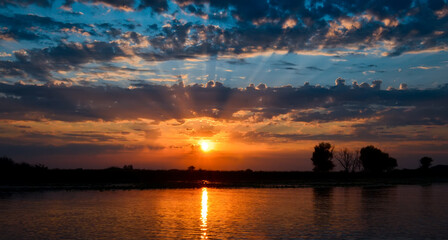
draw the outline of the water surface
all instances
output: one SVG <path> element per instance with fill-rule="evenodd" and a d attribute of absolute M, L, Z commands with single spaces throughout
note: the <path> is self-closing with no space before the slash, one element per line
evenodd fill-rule
<path fill-rule="evenodd" d="M 431 186 L 403 186 L 376 188 L 350 187 L 323 188 L 275 189 L 192 189 L 96 191 L 58 191 L 7 193 L 0 193 L 0 239 L 195 239 L 277 239 L 281 238 L 308 239 L 440 239 L 448 237 L 448 185 L 433 185 Z"/>

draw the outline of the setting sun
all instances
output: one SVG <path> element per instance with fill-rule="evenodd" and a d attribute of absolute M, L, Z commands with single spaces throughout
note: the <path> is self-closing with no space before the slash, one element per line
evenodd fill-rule
<path fill-rule="evenodd" d="M 201 149 L 203 152 L 207 152 L 211 150 L 212 148 L 212 146 L 210 142 L 208 141 L 200 141 L 199 144 L 201 148 Z"/>

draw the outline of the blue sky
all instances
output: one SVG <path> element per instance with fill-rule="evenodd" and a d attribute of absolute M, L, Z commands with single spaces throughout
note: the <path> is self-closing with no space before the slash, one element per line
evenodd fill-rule
<path fill-rule="evenodd" d="M 4 74 L 5 80 L 12 83 L 20 80 L 34 82 L 60 81 L 72 77 L 72 84 L 80 84 L 74 76 L 80 72 L 104 72 L 103 65 L 111 65 L 122 68 L 122 76 L 109 77 L 99 74 L 84 74 L 82 79 L 102 83 L 117 82 L 122 86 L 128 84 L 124 68 L 131 68 L 144 71 L 134 72 L 133 77 L 139 80 L 167 84 L 182 76 L 182 80 L 189 83 L 205 83 L 210 80 L 219 81 L 230 87 L 244 87 L 251 83 L 266 83 L 269 87 L 286 85 L 299 86 L 306 82 L 323 85 L 333 85 L 336 78 L 341 77 L 350 82 L 370 82 L 378 79 L 383 81 L 383 87 L 399 87 L 400 83 L 406 83 L 409 87 L 422 88 L 436 87 L 447 83 L 448 59 L 446 55 L 446 3 L 442 1 L 405 1 L 378 7 L 381 3 L 342 2 L 338 4 L 325 1 L 298 1 L 294 4 L 280 1 L 263 4 L 253 11 L 249 1 L 245 3 L 218 1 L 143 1 L 148 7 L 138 8 L 142 3 L 138 1 L 45 1 L 2 1 L 0 10 L 3 20 L 0 44 L 1 60 L 17 62 L 16 52 L 34 50 L 46 50 L 76 43 L 85 45 L 94 42 L 113 44 L 126 51 L 125 57 L 113 56 L 106 59 L 90 59 L 78 64 L 65 66 L 71 71 L 64 71 L 62 75 L 52 72 L 45 73 L 47 77 L 43 81 L 30 70 L 22 70 L 20 74 Z M 143 58 L 139 53 L 159 53 L 157 57 Z M 158 40 L 166 39 L 171 43 L 165 45 Z M 266 37 L 266 39 L 250 39 L 253 37 Z M 226 15 L 216 19 L 215 15 Z M 308 25 L 303 21 L 312 21 Z M 335 5 L 331 10 L 329 4 Z"/>

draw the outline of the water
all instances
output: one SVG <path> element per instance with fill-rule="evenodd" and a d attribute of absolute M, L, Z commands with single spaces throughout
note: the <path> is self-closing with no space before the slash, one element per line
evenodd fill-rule
<path fill-rule="evenodd" d="M 311 188 L 291 189 L 188 189 L 163 190 L 97 191 L 55 191 L 0 194 L 0 239 L 202 239 L 333 239 L 448 239 L 448 185 L 433 185 L 431 186 L 401 186 L 382 188 L 345 187 L 315 189 Z"/>

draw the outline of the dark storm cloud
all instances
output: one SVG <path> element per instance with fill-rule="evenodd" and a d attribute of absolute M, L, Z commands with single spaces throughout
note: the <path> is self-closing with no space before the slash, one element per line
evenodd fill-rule
<path fill-rule="evenodd" d="M 418 90 L 414 89 L 402 90 L 380 90 L 377 82 L 370 86 L 365 84 L 349 86 L 340 83 L 336 87 L 326 88 L 307 85 L 296 88 L 290 86 L 271 88 L 264 86 L 250 86 L 245 89 L 228 88 L 219 83 L 211 82 L 203 86 L 198 84 L 186 86 L 179 84 L 168 86 L 137 84 L 135 89 L 125 89 L 117 87 L 80 87 L 21 85 L 0 84 L 0 93 L 2 99 L 0 106 L 0 118 L 17 120 L 24 119 L 36 120 L 49 119 L 68 121 L 101 120 L 111 121 L 119 119 L 132 119 L 145 118 L 157 120 L 181 119 L 204 116 L 218 119 L 243 120 L 253 115 L 261 120 L 288 113 L 291 121 L 308 122 L 326 122 L 376 118 L 374 125 L 398 126 L 413 125 L 441 125 L 448 124 L 448 108 L 441 102 L 448 102 L 448 85 L 436 89 Z M 237 114 L 242 111 L 250 114 Z"/>

